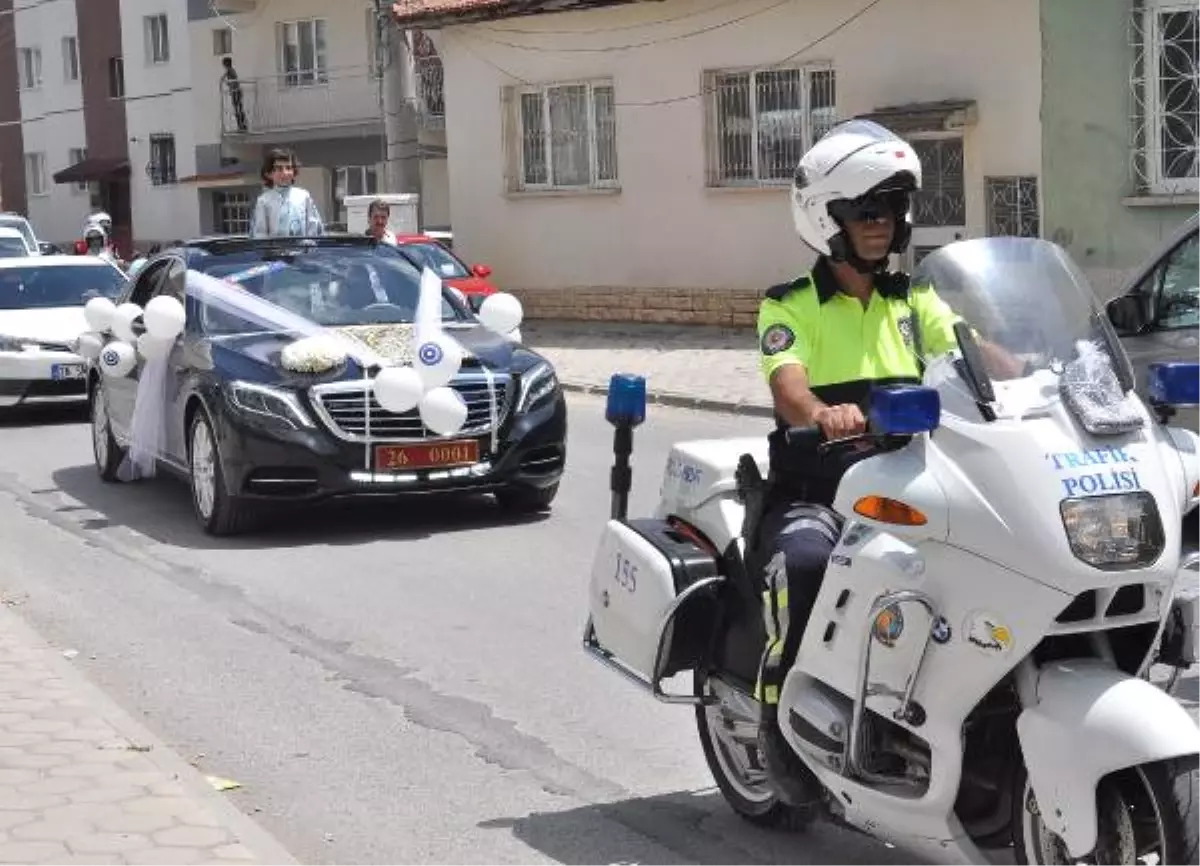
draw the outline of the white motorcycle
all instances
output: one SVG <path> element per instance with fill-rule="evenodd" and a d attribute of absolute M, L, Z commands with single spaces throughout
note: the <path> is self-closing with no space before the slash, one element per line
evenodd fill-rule
<path fill-rule="evenodd" d="M 1165 425 L 1173 406 L 1200 402 L 1197 364 L 1160 364 L 1150 371 L 1150 407 L 1134 394 L 1131 366 L 1078 269 L 1058 246 L 1036 239 L 997 238 L 956 242 L 926 257 L 912 284 L 929 283 L 970 325 L 957 325 L 958 351 L 926 361 L 924 385 L 875 390 L 869 399 L 869 434 L 820 447 L 859 451 L 840 483 L 834 507 L 846 520 L 794 663 L 779 695 L 778 718 L 785 740 L 820 782 L 823 816 L 915 853 L 927 862 L 984 863 L 1013 852 L 1020 863 L 1197 863 L 1196 769 L 1200 758 L 1200 729 L 1192 715 L 1144 676 L 1155 661 L 1185 667 L 1195 662 L 1195 604 L 1176 600 L 1176 582 L 1195 578 L 1181 552 L 1181 522 L 1200 492 L 1197 434 Z M 694 705 L 702 748 L 715 779 L 731 808 L 758 825 L 785 825 L 797 814 L 774 796 L 759 759 L 754 689 L 765 640 L 762 578 L 747 562 L 747 538 L 754 538 L 768 462 L 766 439 L 696 440 L 675 445 L 667 463 L 656 516 L 626 520 L 633 430 L 645 417 L 645 382 L 634 376 L 613 376 L 607 415 L 616 428 L 612 518 L 603 533 L 590 581 L 585 650 L 666 702 Z M 990 373 L 976 335 L 1024 365 L 1024 374 L 1003 381 Z M 689 670 L 693 687 L 668 691 L 668 679 Z M 815 431 L 791 430 L 788 437 L 803 439 Z"/>

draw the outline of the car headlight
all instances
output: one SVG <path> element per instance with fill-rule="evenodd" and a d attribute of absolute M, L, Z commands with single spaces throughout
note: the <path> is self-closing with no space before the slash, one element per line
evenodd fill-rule
<path fill-rule="evenodd" d="M 265 416 L 273 420 L 281 422 L 294 429 L 314 427 L 313 423 L 293 393 L 280 389 L 251 382 L 235 381 L 229 385 L 229 394 L 231 403 L 240 410 L 252 415 Z"/>
<path fill-rule="evenodd" d="M 521 413 L 527 411 L 535 405 L 556 391 L 558 387 L 558 382 L 553 370 L 549 364 L 543 362 L 536 365 L 520 376 L 520 390 L 517 405 L 517 412 Z"/>
<path fill-rule="evenodd" d="M 9 352 L 18 352 L 23 351 L 25 344 L 29 342 L 28 340 L 22 340 L 11 336 L 0 335 L 0 351 Z"/>
<path fill-rule="evenodd" d="M 1100 570 L 1115 571 L 1144 567 L 1156 561 L 1165 548 L 1164 530 L 1154 497 L 1146 491 L 1063 500 L 1060 511 L 1072 551 L 1078 559 Z"/>

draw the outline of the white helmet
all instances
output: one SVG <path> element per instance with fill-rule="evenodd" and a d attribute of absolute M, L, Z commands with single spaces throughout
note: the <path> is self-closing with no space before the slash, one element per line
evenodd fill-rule
<path fill-rule="evenodd" d="M 868 273 L 887 262 L 867 262 L 859 258 L 844 232 L 844 220 L 869 217 L 879 203 L 868 199 L 892 198 L 886 204 L 896 216 L 896 229 L 890 252 L 901 253 L 907 247 L 911 234 L 909 194 L 921 187 L 922 175 L 920 161 L 909 144 L 879 124 L 864 120 L 853 120 L 835 126 L 803 156 L 796 171 L 791 196 L 792 213 L 797 234 L 814 250 L 835 260 L 846 261 Z"/>

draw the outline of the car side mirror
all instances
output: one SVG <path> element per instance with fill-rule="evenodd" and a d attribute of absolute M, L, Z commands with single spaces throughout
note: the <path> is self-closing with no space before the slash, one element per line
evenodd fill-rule
<path fill-rule="evenodd" d="M 488 265 L 482 264 L 475 264 L 471 269 L 473 274 L 480 279 L 486 279 L 492 274 L 492 270 Z"/>
<path fill-rule="evenodd" d="M 43 241 L 38 243 L 39 251 L 44 255 L 51 255 L 59 253 L 59 248 L 53 243 Z"/>
<path fill-rule="evenodd" d="M 1107 304 L 1106 311 L 1109 319 L 1118 334 L 1123 336 L 1141 332 L 1149 322 L 1143 299 L 1130 293 L 1114 299 Z"/>

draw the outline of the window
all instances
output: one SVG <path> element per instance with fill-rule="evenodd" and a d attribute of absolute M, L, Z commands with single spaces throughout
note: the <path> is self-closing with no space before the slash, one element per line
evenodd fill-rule
<path fill-rule="evenodd" d="M 46 172 L 45 153 L 30 153 L 25 155 L 25 175 L 27 192 L 31 196 L 43 196 L 48 194 Z"/>
<path fill-rule="evenodd" d="M 233 53 L 233 30 L 227 27 L 216 28 L 212 31 L 213 47 L 213 52 L 214 56 L 225 56 Z"/>
<path fill-rule="evenodd" d="M 1162 289 L 1157 308 L 1157 325 L 1164 329 L 1196 328 L 1200 321 L 1200 245 L 1197 234 L 1192 234 L 1190 238 L 1178 246 L 1167 261 L 1163 275 Z"/>
<path fill-rule="evenodd" d="M 280 22 L 276 23 L 277 69 L 283 85 L 290 87 L 328 82 L 326 48 L 326 21 L 322 19 L 311 19 L 294 22 Z"/>
<path fill-rule="evenodd" d="M 1139 192 L 1155 194 L 1176 194 L 1196 191 L 1200 185 L 1200 159 L 1197 139 L 1200 120 L 1200 80 L 1196 74 L 1200 58 L 1198 30 L 1200 13 L 1193 0 L 1146 0 L 1135 7 L 1133 27 L 1135 55 L 1133 82 L 1137 121 L 1134 125 L 1134 153 L 1135 179 Z"/>
<path fill-rule="evenodd" d="M 214 231 L 219 234 L 239 235 L 249 233 L 254 203 L 249 192 L 221 191 L 214 193 Z"/>
<path fill-rule="evenodd" d="M 378 171 L 376 166 L 345 166 L 337 169 L 335 176 L 335 189 L 334 194 L 337 210 L 336 222 L 346 222 L 347 214 L 343 202 L 345 196 L 372 195 L 378 193 Z"/>
<path fill-rule="evenodd" d="M 76 36 L 67 36 L 62 39 L 62 49 L 64 81 L 69 82 L 78 81 L 80 76 L 79 64 L 78 43 Z"/>
<path fill-rule="evenodd" d="M 993 236 L 1005 235 L 1023 237 L 1040 237 L 1038 191 L 1038 181 L 1036 177 L 985 177 L 988 235 Z"/>
<path fill-rule="evenodd" d="M 836 122 L 835 72 L 828 65 L 760 70 L 711 72 L 705 75 L 709 134 L 707 183 L 711 186 L 759 185 L 790 185 L 802 154 Z"/>
<path fill-rule="evenodd" d="M 87 159 L 87 152 L 86 148 L 70 148 L 68 156 L 68 166 L 76 165 Z M 86 192 L 90 189 L 87 181 L 73 183 L 73 189 L 78 192 Z"/>
<path fill-rule="evenodd" d="M 511 190 L 548 189 L 612 188 L 618 184 L 614 88 L 609 82 L 580 82 L 526 88 L 515 90 L 515 172 L 510 183 Z"/>
<path fill-rule="evenodd" d="M 150 139 L 150 162 L 148 170 L 152 184 L 156 186 L 175 184 L 176 180 L 176 157 L 174 136 L 169 134 L 151 134 Z"/>
<path fill-rule="evenodd" d="M 117 99 L 123 98 L 125 94 L 123 63 L 123 57 L 117 56 L 109 58 L 108 65 L 109 93 L 110 98 Z"/>
<path fill-rule="evenodd" d="M 39 88 L 42 83 L 42 57 L 40 48 L 20 48 L 19 53 L 19 76 L 21 89 L 29 90 Z"/>
<path fill-rule="evenodd" d="M 168 16 L 163 13 L 144 17 L 145 56 L 147 64 L 164 64 L 170 61 L 170 51 L 168 31 Z"/>

